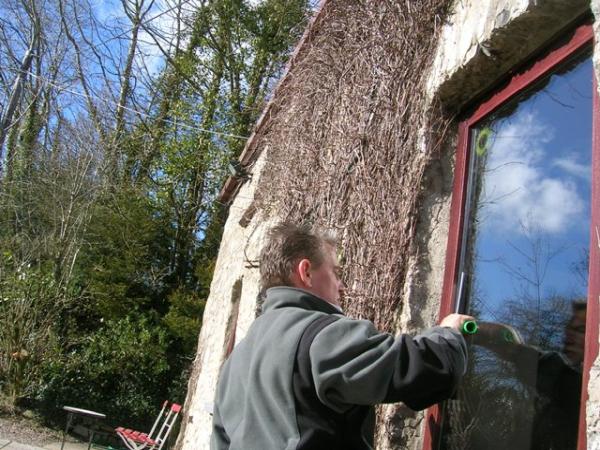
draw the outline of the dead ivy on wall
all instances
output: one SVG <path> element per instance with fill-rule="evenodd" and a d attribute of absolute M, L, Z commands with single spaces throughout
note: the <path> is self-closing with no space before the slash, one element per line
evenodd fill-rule
<path fill-rule="evenodd" d="M 261 148 L 268 149 L 267 161 L 256 197 L 259 208 L 268 213 L 275 211 L 282 219 L 300 222 L 306 221 L 339 230 L 343 249 L 345 280 L 348 288 L 344 306 L 350 316 L 371 319 L 381 328 L 392 331 L 400 310 L 409 257 L 412 252 L 421 180 L 427 164 L 440 146 L 440 133 L 448 122 L 427 100 L 425 85 L 437 41 L 437 36 L 451 3 L 447 0 L 400 1 L 396 0 L 334 0 L 326 3 L 285 82 L 278 90 L 272 115 L 260 141 Z"/>

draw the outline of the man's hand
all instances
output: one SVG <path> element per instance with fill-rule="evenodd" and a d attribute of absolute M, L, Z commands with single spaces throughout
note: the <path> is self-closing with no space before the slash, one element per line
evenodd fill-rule
<path fill-rule="evenodd" d="M 450 314 L 441 321 L 440 326 L 452 328 L 460 332 L 462 331 L 463 323 L 469 320 L 475 320 L 475 318 L 471 316 L 467 315 L 459 314 Z"/>

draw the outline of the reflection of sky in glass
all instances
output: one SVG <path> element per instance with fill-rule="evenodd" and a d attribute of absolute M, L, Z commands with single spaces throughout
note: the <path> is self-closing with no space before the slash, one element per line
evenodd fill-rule
<path fill-rule="evenodd" d="M 536 93 L 517 103 L 513 102 L 478 127 L 473 133 L 474 169 L 478 176 L 473 185 L 473 199 L 467 261 L 465 271 L 471 275 L 469 302 L 482 320 L 506 321 L 505 304 L 510 301 L 529 303 L 560 297 L 570 300 L 584 299 L 587 291 L 587 262 L 590 214 L 592 77 L 592 61 L 589 57 L 566 73 L 555 75 Z"/>
<path fill-rule="evenodd" d="M 442 443 L 444 449 L 527 450 L 542 448 L 575 449 L 581 378 L 576 363 L 583 349 L 576 346 L 564 347 L 565 326 L 572 313 L 571 302 L 584 300 L 587 292 L 587 267 L 591 202 L 592 72 L 591 58 L 581 58 L 488 117 L 472 130 L 469 195 L 461 271 L 466 275 L 463 294 L 470 312 L 481 322 L 498 322 L 510 325 L 524 338 L 523 345 L 493 337 L 472 342 L 469 352 L 469 368 L 455 400 L 447 402 Z M 566 394 L 560 398 L 552 394 L 559 391 Z"/>

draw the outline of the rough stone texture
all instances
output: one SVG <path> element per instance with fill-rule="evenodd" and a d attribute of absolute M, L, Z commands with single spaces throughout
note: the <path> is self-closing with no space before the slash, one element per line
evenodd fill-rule
<path fill-rule="evenodd" d="M 250 238 L 246 244 L 245 253 L 248 259 L 245 263 L 244 281 L 245 286 L 242 292 L 241 302 L 236 334 L 236 343 L 246 335 L 249 327 L 260 311 L 259 310 L 258 299 L 260 278 L 257 264 L 264 236 L 266 231 L 273 222 L 273 220 L 262 216 L 257 216 L 251 224 Z"/>
<path fill-rule="evenodd" d="M 425 175 L 422 188 L 424 193 L 422 197 L 417 236 L 414 261 L 415 273 L 410 291 L 406 298 L 407 304 L 412 312 L 408 316 L 409 320 L 401 329 L 416 330 L 431 326 L 436 323 L 439 316 L 439 304 L 442 292 L 450 214 L 450 206 L 453 183 L 454 158 L 456 149 L 456 139 L 449 139 L 442 154 L 432 162 Z M 455 137 L 457 133 L 457 129 L 452 129 L 448 135 Z"/>
<path fill-rule="evenodd" d="M 439 100 L 448 111 L 457 110 L 474 101 L 501 81 L 511 69 L 525 62 L 530 55 L 584 13 L 591 3 L 584 0 L 457 0 L 455 10 L 443 30 L 432 74 L 428 83 L 431 98 Z M 269 155 L 264 150 L 255 164 L 251 182 L 245 184 L 235 198 L 226 226 L 200 336 L 196 366 L 190 383 L 186 405 L 187 410 L 177 448 L 190 449 L 208 449 L 211 417 L 207 409 L 213 398 L 218 372 L 224 360 L 227 343 L 235 328 L 235 342 L 240 342 L 257 313 L 258 271 L 255 266 L 265 232 L 276 219 L 254 214 L 252 202 L 263 164 Z M 423 183 L 423 193 L 416 242 L 396 328 L 397 332 L 412 332 L 434 324 L 438 317 L 444 270 L 452 184 L 456 128 L 449 130 L 444 153 L 429 167 Z M 401 405 L 389 405 L 378 409 L 387 424 L 377 437 L 377 449 L 416 449 L 421 447 L 424 421 L 422 413 L 416 413 Z M 595 364 L 590 377 L 589 390 L 590 396 L 587 404 L 588 448 L 600 450 L 600 360 Z M 237 281 L 240 288 L 238 303 L 232 304 L 232 289 Z M 592 0 L 592 6 L 596 15 L 600 14 L 600 0 Z M 600 59 L 596 50 L 595 61 L 597 75 Z M 596 36 L 600 36 L 600 30 L 596 24 Z"/>
<path fill-rule="evenodd" d="M 429 83 L 430 92 L 439 98 L 448 109 L 458 111 L 465 103 L 474 101 L 481 93 L 500 82 L 520 63 L 526 62 L 530 56 L 588 10 L 589 0 L 548 0 L 544 1 L 530 0 L 461 0 L 456 2 L 456 6 L 448 24 L 444 26 L 432 76 Z"/>
<path fill-rule="evenodd" d="M 593 450 L 600 450 L 600 358 L 597 358 L 590 372 L 590 376 L 588 386 L 588 393 L 589 395 L 586 407 L 587 437 L 587 441 L 588 449 Z"/>

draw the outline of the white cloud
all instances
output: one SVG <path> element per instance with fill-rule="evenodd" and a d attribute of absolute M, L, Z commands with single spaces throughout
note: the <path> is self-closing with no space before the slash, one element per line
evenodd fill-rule
<path fill-rule="evenodd" d="M 160 46 L 165 50 L 169 51 L 171 46 L 175 40 L 176 29 L 177 25 L 177 9 L 172 10 L 175 5 L 168 1 L 164 0 L 159 0 L 154 4 L 152 9 L 147 13 L 144 22 L 151 30 L 156 30 L 155 35 L 159 40 Z M 150 74 L 158 74 L 164 67 L 165 57 L 152 36 L 146 30 L 141 29 L 139 35 L 139 51 L 137 56 L 138 64 L 146 66 Z"/>
<path fill-rule="evenodd" d="M 578 162 L 576 158 L 559 158 L 554 161 L 554 166 L 558 167 L 566 172 L 570 175 L 575 177 L 580 178 L 586 181 L 591 181 L 591 169 L 589 165 Z"/>
<path fill-rule="evenodd" d="M 559 233 L 565 230 L 584 209 L 584 202 L 580 197 L 575 183 L 568 177 L 554 178 L 547 173 L 548 166 L 557 166 L 565 170 L 569 176 L 583 173 L 575 161 L 562 158 L 552 162 L 545 146 L 553 140 L 553 129 L 542 124 L 532 113 L 519 116 L 519 120 L 500 127 L 492 138 L 492 142 L 486 169 L 482 198 L 485 218 L 490 220 L 495 228 L 505 231 L 517 232 L 532 228 L 551 233 Z"/>
<path fill-rule="evenodd" d="M 123 12 L 122 6 L 119 1 L 109 0 L 93 0 L 90 4 L 97 17 L 102 23 L 106 23 L 114 19 L 124 18 L 126 17 Z"/>

